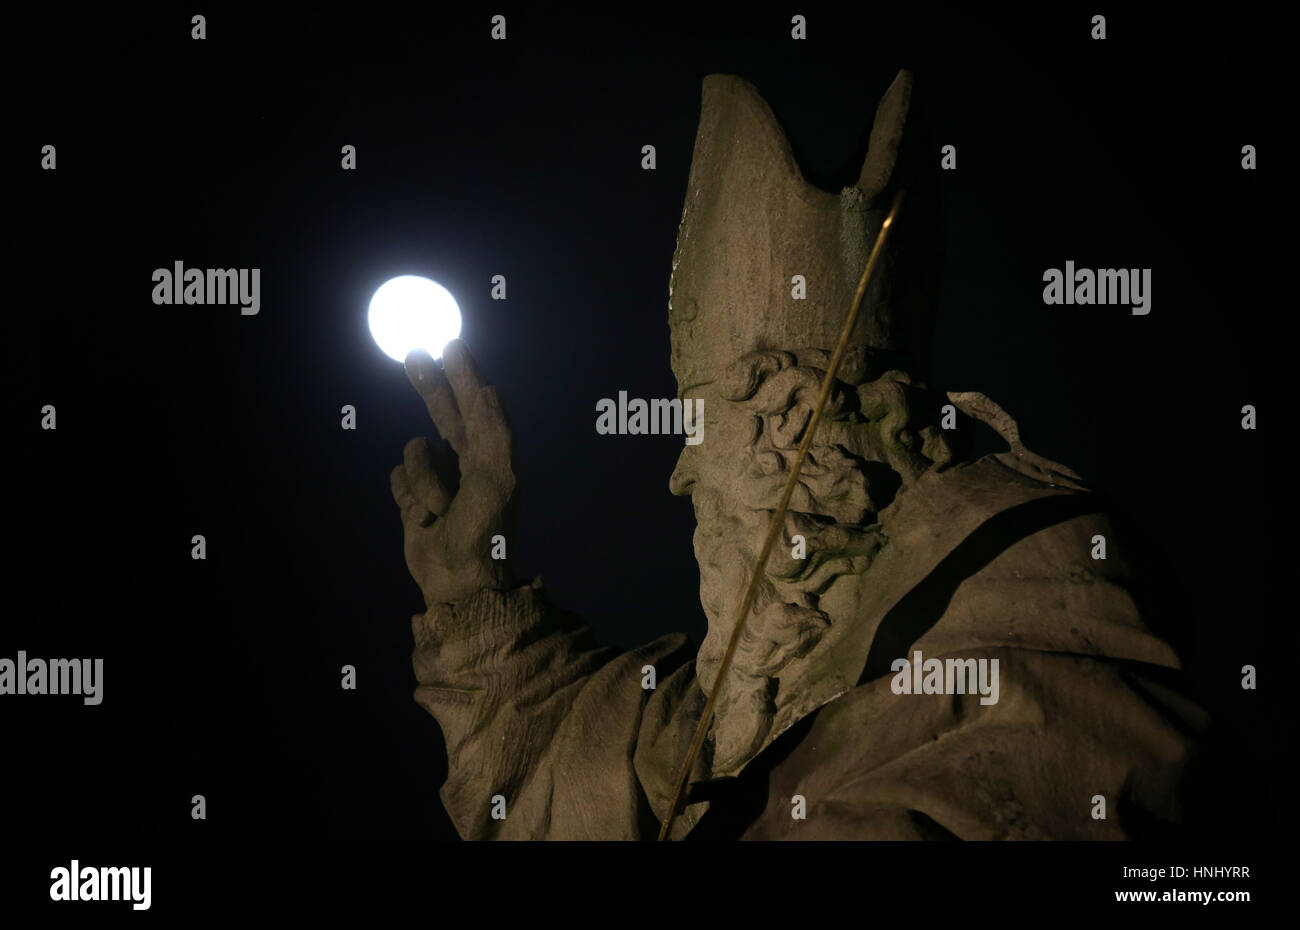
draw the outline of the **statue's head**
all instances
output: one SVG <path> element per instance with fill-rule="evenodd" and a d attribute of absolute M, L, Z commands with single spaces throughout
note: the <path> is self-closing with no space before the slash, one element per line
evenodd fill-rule
<path fill-rule="evenodd" d="M 680 397 L 703 399 L 702 442 L 685 447 L 670 482 L 673 493 L 691 495 L 698 524 L 694 539 L 709 630 L 695 666 L 704 690 L 712 687 L 751 575 L 868 257 L 901 177 L 911 78 L 901 72 L 880 104 L 858 182 L 835 196 L 805 182 L 780 125 L 752 85 L 736 77 L 712 75 L 704 81 L 702 111 L 670 285 L 671 358 Z M 921 394 L 915 384 L 925 349 L 933 274 L 926 230 L 905 208 L 863 300 L 859 318 L 801 475 L 717 709 L 713 745 L 714 772 L 732 772 L 801 715 L 800 691 L 831 666 L 836 633 L 847 624 L 875 553 L 888 544 L 875 518 L 900 489 L 950 453 L 938 432 L 923 424 Z"/>

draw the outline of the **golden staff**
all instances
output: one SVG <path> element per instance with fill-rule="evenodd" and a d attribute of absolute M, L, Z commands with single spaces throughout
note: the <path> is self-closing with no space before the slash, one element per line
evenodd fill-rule
<path fill-rule="evenodd" d="M 745 621 L 752 607 L 760 576 L 765 567 L 781 527 L 804 461 L 856 322 L 861 302 L 889 231 L 900 208 L 905 192 L 901 189 L 895 197 L 889 212 L 884 220 L 859 283 L 850 311 L 824 377 L 817 402 L 782 493 L 741 605 L 738 617 L 687 754 L 680 770 L 671 804 L 658 836 L 660 842 L 667 838 L 672 824 L 679 811 L 689 776 L 713 718 L 715 705 L 735 653 Z"/>

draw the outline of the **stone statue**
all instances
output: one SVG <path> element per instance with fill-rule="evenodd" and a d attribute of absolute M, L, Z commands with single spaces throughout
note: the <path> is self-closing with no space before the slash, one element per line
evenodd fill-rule
<path fill-rule="evenodd" d="M 691 496 L 698 524 L 694 539 L 709 633 L 696 656 L 679 633 L 627 652 L 600 646 L 583 623 L 549 603 L 539 583 L 518 585 L 490 554 L 492 535 L 505 531 L 514 487 L 510 435 L 499 400 L 459 341 L 446 347 L 444 372 L 425 352 L 407 358 L 407 371 L 458 462 L 425 439 L 412 440 L 391 479 L 404 524 L 407 565 L 426 598 L 427 612 L 414 618 L 416 700 L 437 719 L 445 736 L 450 772 L 440 796 L 464 839 L 642 839 L 656 836 L 752 572 L 761 571 L 761 586 L 671 837 L 778 839 L 1114 839 L 1180 822 L 1183 774 L 1205 715 L 1166 681 L 1179 659 L 1145 624 L 1133 599 L 1124 543 L 1078 475 L 1025 449 L 1013 420 L 983 394 L 936 394 L 918 377 L 928 326 L 925 248 L 905 231 L 924 229 L 924 210 L 906 211 L 871 287 L 771 558 L 758 567 L 757 555 L 891 194 L 903 181 L 912 77 L 903 71 L 880 102 L 859 181 L 836 196 L 806 184 L 771 111 L 751 84 L 732 76 L 708 76 L 670 287 L 671 362 L 681 396 L 705 399 L 703 443 L 685 446 L 669 484 L 674 494 Z M 969 462 L 954 454 L 942 421 L 959 413 L 992 426 L 1010 448 Z M 806 280 L 806 300 L 790 297 L 795 274 Z M 656 670 L 656 688 L 642 687 L 646 665 Z M 1093 557 L 1100 536 L 1108 557 Z"/>

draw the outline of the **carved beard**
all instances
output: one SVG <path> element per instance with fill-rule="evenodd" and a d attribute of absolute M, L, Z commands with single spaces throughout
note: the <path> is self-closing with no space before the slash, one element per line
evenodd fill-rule
<path fill-rule="evenodd" d="M 800 697 L 790 686 L 816 672 L 808 657 L 824 638 L 832 619 L 819 609 L 820 598 L 840 575 L 865 573 L 884 540 L 875 516 L 901 480 L 885 453 L 874 446 L 876 426 L 835 424 L 833 416 L 852 405 L 845 394 L 827 407 L 838 431 L 808 451 L 784 521 L 783 533 L 759 578 L 754 611 L 748 617 L 717 702 L 713 731 L 713 771 L 735 771 L 763 746 L 782 710 L 798 713 L 791 705 Z M 696 486 L 692 493 L 697 523 L 695 547 L 701 570 L 701 599 L 709 619 L 709 631 L 697 657 L 696 670 L 703 690 L 711 692 L 771 518 L 773 504 L 779 499 L 791 464 L 812 406 L 798 399 L 817 389 L 818 370 L 788 367 L 763 380 L 751 360 L 743 370 L 754 376 L 732 394 L 753 393 L 745 409 L 752 414 L 753 437 L 735 459 L 734 478 L 725 488 Z M 791 542 L 798 535 L 807 545 L 801 556 L 793 556 Z"/>
<path fill-rule="evenodd" d="M 770 733 L 782 695 L 780 688 L 781 673 L 815 648 L 829 625 L 829 619 L 820 611 L 790 603 L 774 602 L 759 614 L 751 614 L 744 631 L 718 703 L 714 726 L 714 769 L 729 771 L 742 765 L 759 749 Z"/>
<path fill-rule="evenodd" d="M 754 608 L 745 624 L 717 704 L 713 728 L 713 770 L 730 771 L 746 762 L 761 746 L 771 730 L 781 698 L 780 677 L 795 662 L 807 656 L 821 640 L 829 626 L 829 618 L 814 607 L 810 596 L 792 588 L 783 594 L 766 575 L 759 582 Z M 723 576 L 713 578 L 711 587 L 728 593 L 711 613 L 709 631 L 697 657 L 696 668 L 704 692 L 711 693 L 756 557 L 736 547 L 718 547 L 714 553 L 730 556 L 700 561 Z"/>

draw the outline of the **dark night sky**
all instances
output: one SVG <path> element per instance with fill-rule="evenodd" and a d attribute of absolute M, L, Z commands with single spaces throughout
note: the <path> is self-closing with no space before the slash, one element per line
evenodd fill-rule
<path fill-rule="evenodd" d="M 391 275 L 418 272 L 444 283 L 461 301 L 468 345 L 499 392 L 514 429 L 522 509 L 510 552 L 518 576 L 543 575 L 554 601 L 586 618 L 602 639 L 629 647 L 672 629 L 703 636 L 689 503 L 666 490 L 680 438 L 596 436 L 594 402 L 604 396 L 671 397 L 666 290 L 705 74 L 728 71 L 754 80 L 786 128 L 808 179 L 835 191 L 855 178 L 876 102 L 900 66 L 913 68 L 932 141 L 958 146 L 959 170 L 942 178 L 946 233 L 931 381 L 948 389 L 983 391 L 1018 418 L 1028 447 L 1074 468 L 1127 512 L 1168 576 L 1157 620 L 1183 653 L 1195 691 L 1239 744 L 1240 769 L 1278 804 L 1295 733 L 1278 697 L 1295 644 L 1290 610 L 1277 607 L 1283 550 L 1281 304 L 1281 116 L 1290 112 L 1263 23 L 1111 17 L 1107 42 L 1088 40 L 1089 9 L 1020 16 L 922 9 L 902 16 L 807 5 L 809 41 L 789 40 L 789 11 L 688 12 L 651 8 L 592 15 L 529 7 L 510 11 L 508 42 L 488 41 L 488 9 L 299 14 L 281 19 L 208 7 L 208 41 L 190 41 L 189 13 L 102 12 L 70 23 L 54 9 L 14 22 L 10 36 L 41 64 L 11 79 L 7 169 L 13 256 L 6 366 L 11 506 L 7 612 L 0 655 L 104 656 L 106 704 L 87 709 L 69 700 L 1 707 L 8 742 L 28 763 L 6 771 L 15 825 L 52 824 L 90 842 L 124 829 L 136 836 L 435 838 L 454 837 L 436 794 L 445 770 L 439 729 L 412 701 L 409 618 L 423 603 L 407 573 L 387 476 L 407 439 L 432 429 L 401 368 L 376 349 L 364 322 L 369 295 Z M 1041 273 L 1064 263 L 1153 268 L 1153 311 L 1043 306 Z M 261 267 L 262 311 L 152 305 L 150 273 L 178 259 L 193 267 Z M 207 794 L 210 820 L 196 828 L 188 817 L 191 794 Z M 1261 665 L 1261 691 L 1241 691 L 1239 668 Z M 1241 404 L 1260 408 L 1260 432 L 1239 430 Z M 1258 173 L 1238 168 L 1245 142 L 1261 150 Z M 342 664 L 358 666 L 359 691 L 338 688 Z M 359 171 L 340 171 L 339 148 L 357 145 Z M 207 535 L 209 560 L 189 559 L 191 534 Z M 488 300 L 490 277 L 508 277 L 509 300 Z M 58 171 L 38 169 L 44 143 L 58 145 Z M 59 430 L 41 432 L 38 410 L 56 404 Z M 360 429 L 341 431 L 339 407 L 356 405 Z M 657 145 L 658 170 L 640 170 L 640 147 Z"/>

